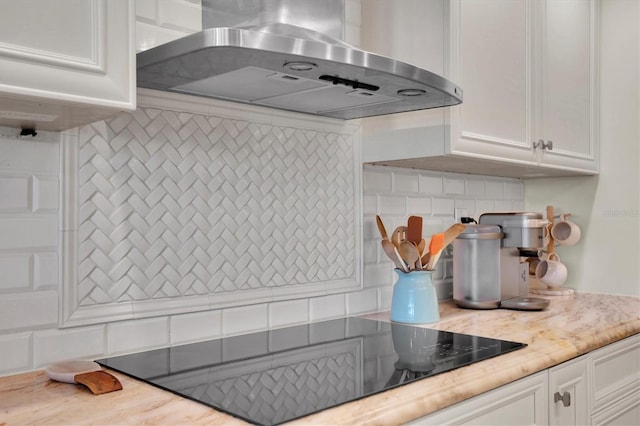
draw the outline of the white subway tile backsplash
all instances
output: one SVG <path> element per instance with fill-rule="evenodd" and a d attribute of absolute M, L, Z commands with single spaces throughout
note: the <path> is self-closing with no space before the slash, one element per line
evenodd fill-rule
<path fill-rule="evenodd" d="M 56 175 L 59 168 L 59 146 L 57 143 L 47 142 L 11 139 L 0 137 L 0 172 L 10 172 L 15 171 L 21 174 Z M 59 138 L 56 133 L 52 133 L 57 138 Z"/>
<path fill-rule="evenodd" d="M 0 376 L 9 374 L 20 371 L 23 371 L 31 367 L 31 333 L 15 333 L 17 334 L 0 335 Z"/>
<path fill-rule="evenodd" d="M 377 214 L 378 209 L 377 204 L 377 197 L 374 195 L 364 195 L 363 198 L 363 212 L 365 215 L 368 214 Z"/>
<path fill-rule="evenodd" d="M 490 180 L 485 183 L 485 194 L 487 198 L 492 198 L 498 200 L 504 198 L 504 181 L 494 181 Z"/>
<path fill-rule="evenodd" d="M 465 180 L 466 187 L 465 191 L 465 195 L 469 197 L 481 198 L 485 196 L 485 181 L 481 179 L 469 179 L 471 178 Z"/>
<path fill-rule="evenodd" d="M 388 172 L 375 172 L 368 168 L 364 168 L 364 189 L 365 193 L 386 193 L 392 191 L 392 174 Z"/>
<path fill-rule="evenodd" d="M 43 210 L 57 210 L 59 197 L 58 190 L 58 180 L 54 178 L 40 178 L 35 175 L 32 179 L 32 211 L 37 212 Z"/>
<path fill-rule="evenodd" d="M 444 198 L 434 197 L 432 201 L 432 214 L 435 216 L 449 216 L 454 217 L 455 200 L 451 198 Z"/>
<path fill-rule="evenodd" d="M 380 249 L 380 261 L 376 264 L 368 264 L 364 269 L 364 284 L 365 288 L 384 286 L 389 282 L 389 278 L 393 275 L 392 271 L 394 267 L 393 263 L 388 258 Z M 378 248 L 380 245 L 379 241 L 376 240 Z"/>
<path fill-rule="evenodd" d="M 495 206 L 495 211 L 500 212 L 509 212 L 514 211 L 513 204 L 511 200 L 496 200 L 495 203 L 494 208 Z"/>
<path fill-rule="evenodd" d="M 444 223 L 443 219 L 437 218 L 428 218 L 423 220 L 423 236 L 426 238 L 430 238 L 432 235 L 443 231 Z"/>
<path fill-rule="evenodd" d="M 372 263 L 377 263 L 378 259 L 378 255 L 380 244 L 380 236 L 378 235 L 376 239 L 365 240 L 363 243 L 363 261 L 365 264 Z M 365 278 L 365 284 L 367 284 L 366 276 Z"/>
<path fill-rule="evenodd" d="M 523 196 L 524 188 L 522 182 L 505 182 L 504 187 L 504 191 L 505 197 L 510 199 L 517 200 L 522 200 Z"/>
<path fill-rule="evenodd" d="M 33 337 L 34 367 L 38 368 L 43 367 L 50 363 L 68 359 L 91 359 L 99 357 L 103 355 L 105 351 L 105 326 L 95 326 L 74 329 L 58 330 L 35 331 Z"/>
<path fill-rule="evenodd" d="M 10 212 L 15 211 L 24 212 L 30 209 L 29 190 L 29 177 L 0 176 L 0 212 Z"/>
<path fill-rule="evenodd" d="M 465 195 L 465 180 L 461 178 L 455 178 L 445 177 L 444 182 L 444 193 L 448 195 Z"/>
<path fill-rule="evenodd" d="M 475 216 L 476 206 L 476 201 L 472 199 L 460 199 L 456 198 L 455 201 L 455 208 L 458 209 L 465 209 L 467 212 L 468 216 L 472 216 L 473 217 Z"/>
<path fill-rule="evenodd" d="M 420 174 L 419 181 L 420 193 L 425 194 L 440 195 L 444 193 L 443 188 L 443 178 L 440 176 L 426 175 Z"/>
<path fill-rule="evenodd" d="M 131 320 L 111 323 L 107 324 L 107 344 L 106 353 L 110 355 L 141 351 L 147 349 L 165 346 L 169 344 L 169 329 L 167 317 L 156 317 L 158 318 Z"/>
<path fill-rule="evenodd" d="M 390 310 L 391 308 L 393 290 L 393 286 L 386 285 L 386 286 L 378 288 L 378 300 L 379 310 L 383 311 Z"/>
<path fill-rule="evenodd" d="M 347 293 L 347 311 L 348 315 L 353 315 L 377 311 L 378 293 L 376 288 L 369 288 L 359 292 Z"/>
<path fill-rule="evenodd" d="M 15 290 L 13 291 L 30 288 L 31 283 L 31 265 L 32 263 L 30 254 L 18 254 L 0 255 L 0 291 Z"/>
<path fill-rule="evenodd" d="M 252 305 L 223 309 L 222 314 L 222 327 L 223 335 L 232 335 L 246 333 L 258 330 L 263 330 L 267 328 L 268 320 L 268 304 L 259 304 L 257 305 Z"/>
<path fill-rule="evenodd" d="M 58 319 L 58 295 L 56 291 L 43 291 L 39 292 L 32 292 L 4 294 L 0 293 L 0 331 L 5 331 L 37 328 L 47 326 L 57 325 Z"/>
<path fill-rule="evenodd" d="M 393 175 L 393 188 L 394 192 L 411 193 L 415 193 L 419 192 L 419 177 L 416 175 L 412 175 L 395 172 Z"/>
<path fill-rule="evenodd" d="M 43 252 L 34 254 L 33 259 L 33 285 L 35 289 L 42 289 L 49 287 L 57 286 L 58 282 L 58 257 L 56 252 Z"/>
<path fill-rule="evenodd" d="M 477 200 L 476 203 L 476 215 L 475 219 L 477 220 L 481 214 L 485 213 L 494 212 L 496 211 L 495 205 L 495 201 L 491 200 Z"/>
<path fill-rule="evenodd" d="M 430 197 L 419 197 L 407 196 L 407 211 L 409 215 L 427 215 L 431 214 L 432 209 L 431 204 L 431 200 L 432 201 Z"/>
<path fill-rule="evenodd" d="M 346 313 L 346 298 L 345 294 L 337 294 L 333 295 L 323 296 L 310 299 L 310 307 L 309 309 L 310 321 L 318 321 L 333 318 L 345 317 Z"/>
<path fill-rule="evenodd" d="M 56 247 L 58 240 L 58 218 L 56 214 L 48 214 L 46 215 L 29 215 L 3 216 L 0 222 L 0 249 L 18 249 L 40 247 Z"/>
<path fill-rule="evenodd" d="M 378 200 L 379 204 L 379 215 L 406 215 L 406 197 L 399 195 L 381 195 Z"/>
<path fill-rule="evenodd" d="M 307 323 L 309 320 L 309 303 L 308 299 L 295 300 L 278 302 L 273 302 L 269 304 L 269 328 L 275 328 L 294 324 Z"/>
<path fill-rule="evenodd" d="M 222 334 L 222 313 L 221 310 L 207 311 L 178 315 L 170 316 L 170 340 L 171 344 L 175 344 L 192 342 L 206 340 L 220 337 Z"/>

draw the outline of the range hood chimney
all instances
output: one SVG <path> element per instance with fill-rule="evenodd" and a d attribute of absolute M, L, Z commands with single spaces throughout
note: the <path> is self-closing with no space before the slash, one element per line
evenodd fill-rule
<path fill-rule="evenodd" d="M 137 82 L 140 87 L 190 94 L 342 119 L 352 119 L 454 105 L 462 103 L 462 90 L 444 78 L 415 66 L 361 50 L 342 41 L 344 34 L 344 0 L 202 0 L 203 31 L 139 53 L 137 57 Z"/>

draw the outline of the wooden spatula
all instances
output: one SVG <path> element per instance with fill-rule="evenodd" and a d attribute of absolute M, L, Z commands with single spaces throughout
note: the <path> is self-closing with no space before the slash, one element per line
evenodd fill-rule
<path fill-rule="evenodd" d="M 409 216 L 407 224 L 407 228 L 406 239 L 412 242 L 417 246 L 422 238 L 422 227 L 423 221 L 422 217 L 418 216 Z"/>
<path fill-rule="evenodd" d="M 427 265 L 426 270 L 433 270 L 441 252 L 444 247 L 444 240 L 445 238 L 444 233 L 433 234 L 429 246 L 429 252 L 430 256 Z"/>

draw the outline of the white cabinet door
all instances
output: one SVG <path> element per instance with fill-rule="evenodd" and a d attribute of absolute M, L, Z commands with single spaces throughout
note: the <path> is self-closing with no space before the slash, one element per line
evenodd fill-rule
<path fill-rule="evenodd" d="M 544 165 L 597 171 L 597 73 L 597 22 L 599 2 L 590 0 L 547 0 L 540 3 L 539 38 L 538 61 L 536 61 L 538 79 L 539 111 L 540 118 L 536 131 L 535 139 L 544 141 L 547 146 L 551 140 L 553 146 L 541 150 L 540 162 Z"/>
<path fill-rule="evenodd" d="M 432 113 L 422 111 L 363 120 L 363 162 L 394 166 L 525 178 L 549 176 L 590 175 L 598 173 L 598 92 L 597 77 L 599 0 L 453 0 L 440 3 L 431 0 L 431 16 L 439 16 L 442 7 L 444 39 L 442 51 L 426 44 L 424 48 L 410 50 L 395 48 L 406 38 L 425 40 L 433 38 L 424 28 L 432 30 L 438 26 L 412 25 L 412 32 L 388 31 L 379 25 L 370 25 L 389 15 L 390 11 L 405 5 L 373 9 L 370 2 L 363 2 L 363 48 L 392 56 L 401 53 L 406 62 L 427 63 L 423 57 L 431 55 L 444 58 L 443 75 L 462 87 L 465 99 L 461 105 L 444 109 L 444 123 Z M 418 16 L 427 12 L 419 8 L 412 8 Z M 367 32 L 373 32 L 376 37 L 366 37 Z M 538 148 L 540 140 L 545 146 Z"/>
<path fill-rule="evenodd" d="M 588 424 L 590 411 L 589 407 L 588 388 L 588 361 L 586 355 L 574 360 L 566 362 L 558 366 L 549 369 L 549 425 L 584 425 Z"/>
<path fill-rule="evenodd" d="M 548 421 L 547 389 L 547 372 L 544 371 L 462 402 L 411 422 L 411 425 L 513 425 L 546 425 Z"/>
<path fill-rule="evenodd" d="M 135 75 L 134 4 L 132 0 L 0 0 L 0 66 L 2 76 L 0 80 L 0 125 L 58 130 L 100 119 L 122 110 L 135 109 Z"/>
<path fill-rule="evenodd" d="M 464 102 L 459 108 L 457 134 L 452 134 L 451 153 L 535 164 L 537 160 L 531 144 L 531 124 L 533 111 L 531 79 L 531 32 L 532 10 L 529 0 L 464 0 L 452 3 L 452 13 L 458 27 L 458 45 L 455 52 L 457 63 L 457 75 L 453 78 L 464 90 Z"/>
<path fill-rule="evenodd" d="M 590 403 L 593 409 L 592 419 L 594 424 L 605 424 L 636 425 L 640 424 L 640 333 L 628 338 L 594 351 L 590 355 L 590 371 L 592 386 L 590 394 Z"/>

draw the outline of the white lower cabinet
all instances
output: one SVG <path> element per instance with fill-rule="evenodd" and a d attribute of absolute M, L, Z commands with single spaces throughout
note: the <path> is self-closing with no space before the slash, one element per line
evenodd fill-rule
<path fill-rule="evenodd" d="M 590 411 L 588 393 L 589 389 L 588 382 L 588 354 L 552 368 L 548 370 L 549 390 L 549 425 L 584 425 L 588 424 Z"/>
<path fill-rule="evenodd" d="M 640 334 L 639 334 L 594 351 L 589 354 L 590 360 L 590 375 L 592 382 L 592 390 L 589 395 L 589 403 L 592 408 L 591 417 L 591 424 L 598 425 L 640 425 Z"/>
<path fill-rule="evenodd" d="M 548 410 L 548 389 L 546 372 L 541 372 L 501 387 L 421 418 L 409 424 L 412 425 L 441 425 L 445 424 L 466 425 L 543 425 L 547 424 Z"/>
<path fill-rule="evenodd" d="M 640 425 L 640 333 L 554 367 L 464 401 L 411 422 L 412 425 L 586 425 Z"/>

